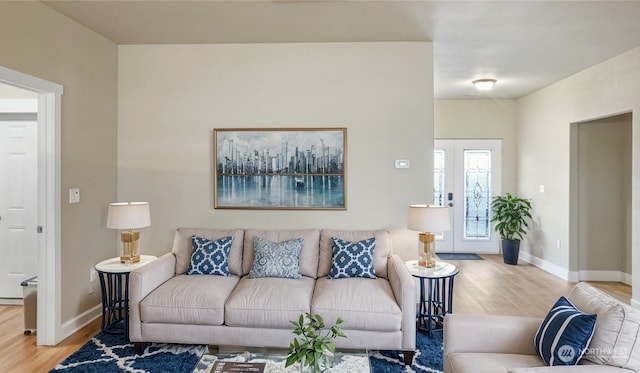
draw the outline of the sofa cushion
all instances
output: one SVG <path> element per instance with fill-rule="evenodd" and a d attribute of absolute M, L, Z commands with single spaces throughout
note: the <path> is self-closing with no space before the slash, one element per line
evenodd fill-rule
<path fill-rule="evenodd" d="M 345 241 L 334 237 L 332 240 L 332 266 L 327 278 L 333 279 L 354 277 L 371 278 L 376 278 L 375 271 L 373 264 L 373 256 L 376 242 L 374 237 L 356 242 Z"/>
<path fill-rule="evenodd" d="M 255 237 L 254 242 L 254 260 L 250 271 L 248 275 L 249 278 L 274 277 L 299 279 L 301 277 L 299 270 L 299 254 L 304 240 L 300 238 L 276 243 L 259 237 Z"/>
<path fill-rule="evenodd" d="M 193 250 L 190 263 L 187 272 L 188 275 L 199 274 L 230 276 L 228 265 L 228 253 L 233 241 L 233 236 L 228 236 L 214 241 L 192 235 L 192 244 Z"/>
<path fill-rule="evenodd" d="M 515 354 L 459 352 L 447 355 L 444 362 L 445 366 L 445 371 L 459 373 L 488 373 L 507 372 L 516 367 L 521 368 L 544 366 L 544 362 L 538 355 Z"/>
<path fill-rule="evenodd" d="M 387 262 L 388 258 L 392 253 L 392 243 L 390 237 L 389 232 L 385 230 L 367 231 L 350 231 L 322 230 L 320 233 L 320 255 L 317 273 L 317 277 L 325 277 L 329 274 L 332 264 L 332 238 L 335 237 L 345 241 L 356 242 L 374 237 L 376 242 L 373 259 L 374 270 L 377 277 L 387 278 Z"/>
<path fill-rule="evenodd" d="M 242 263 L 244 230 L 240 229 L 223 230 L 209 229 L 179 228 L 175 231 L 172 251 L 176 257 L 176 274 L 184 274 L 187 270 L 190 263 L 192 252 L 192 235 L 214 241 L 229 236 L 233 236 L 233 241 L 229 251 L 228 260 L 229 273 L 239 276 L 243 275 L 242 270 Z"/>
<path fill-rule="evenodd" d="M 553 306 L 541 324 L 536 334 L 534 343 L 539 354 L 543 359 L 547 365 L 553 366 L 564 365 L 575 365 L 582 357 L 593 335 L 597 316 L 596 314 L 586 314 L 582 312 L 573 305 L 562 295 Z"/>
<path fill-rule="evenodd" d="M 234 275 L 229 277 L 204 275 L 177 275 L 164 283 L 146 297 L 140 303 L 140 314 L 142 323 L 162 323 L 208 325 L 222 325 L 224 321 L 224 306 L 227 299 L 238 282 L 240 278 Z"/>
<path fill-rule="evenodd" d="M 279 242 L 301 238 L 303 239 L 303 244 L 300 251 L 299 262 L 299 266 L 300 274 L 307 277 L 316 278 L 318 266 L 319 236 L 319 231 L 314 229 L 306 230 L 246 230 L 244 236 L 243 269 L 243 276 L 249 273 L 254 260 L 254 240 L 256 236 L 274 242 Z"/>
<path fill-rule="evenodd" d="M 299 279 L 276 278 L 272 277 L 253 279 L 246 277 L 242 278 L 230 296 L 225 306 L 225 322 L 228 326 L 289 329 L 294 330 L 290 320 L 297 320 L 302 313 L 310 312 L 310 304 L 314 289 L 315 280 L 304 276 Z"/>
<path fill-rule="evenodd" d="M 402 319 L 402 312 L 395 299 L 389 282 L 385 279 L 379 278 L 374 279 L 356 278 L 330 279 L 326 278 L 317 278 L 316 285 L 311 304 L 311 312 L 321 315 L 326 322 L 334 322 L 339 316 L 345 320 L 341 327 L 344 330 L 389 331 L 401 331 Z"/>
<path fill-rule="evenodd" d="M 567 297 L 573 304 L 584 312 L 598 314 L 598 320 L 592 340 L 583 359 L 599 364 L 604 364 L 631 369 L 636 371 L 640 370 L 640 343 L 637 338 L 640 334 L 640 311 L 618 301 L 614 299 L 587 283 L 577 283 Z"/>

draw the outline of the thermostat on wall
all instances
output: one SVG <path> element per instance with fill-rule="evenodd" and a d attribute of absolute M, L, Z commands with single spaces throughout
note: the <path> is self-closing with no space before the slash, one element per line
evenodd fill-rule
<path fill-rule="evenodd" d="M 395 161 L 395 168 L 398 169 L 406 169 L 410 168 L 410 161 L 408 160 L 402 159 L 398 159 L 396 160 Z"/>

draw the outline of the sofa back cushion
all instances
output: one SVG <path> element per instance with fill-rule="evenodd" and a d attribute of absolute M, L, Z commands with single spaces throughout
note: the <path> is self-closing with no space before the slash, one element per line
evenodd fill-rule
<path fill-rule="evenodd" d="M 188 269 L 193 251 L 192 246 L 192 235 L 213 241 L 230 236 L 234 238 L 228 255 L 228 268 L 230 273 L 238 276 L 242 276 L 242 259 L 244 231 L 240 229 L 221 230 L 211 229 L 183 228 L 178 228 L 175 233 L 172 251 L 176 257 L 176 274 L 184 274 Z"/>
<path fill-rule="evenodd" d="M 259 237 L 275 243 L 303 238 L 303 241 L 299 256 L 299 270 L 301 275 L 313 278 L 317 277 L 319 242 L 320 231 L 312 228 L 305 230 L 246 230 L 244 236 L 243 265 L 243 275 L 247 275 L 250 271 L 254 260 L 254 243 L 255 237 Z"/>
<path fill-rule="evenodd" d="M 577 308 L 586 313 L 597 313 L 597 321 L 594 334 L 583 359 L 598 364 L 610 365 L 639 371 L 640 367 L 640 343 L 638 339 L 640 335 L 640 311 L 618 301 L 586 283 L 577 283 L 567 297 Z"/>
<path fill-rule="evenodd" d="M 387 278 L 387 262 L 388 258 L 392 253 L 392 244 L 389 232 L 385 230 L 363 231 L 349 231 L 327 230 L 320 231 L 320 254 L 317 277 L 324 277 L 328 275 L 331 269 L 332 263 L 332 238 L 335 237 L 345 241 L 356 242 L 371 238 L 376 238 L 375 247 L 373 253 L 373 264 L 376 277 Z"/>

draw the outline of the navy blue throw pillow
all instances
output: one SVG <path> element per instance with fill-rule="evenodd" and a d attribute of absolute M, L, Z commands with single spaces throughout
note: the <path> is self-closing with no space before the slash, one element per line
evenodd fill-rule
<path fill-rule="evenodd" d="M 187 275 L 202 274 L 227 276 L 231 276 L 228 266 L 228 256 L 233 240 L 232 236 L 225 237 L 214 241 L 192 235 L 192 244 L 193 250 L 189 267 L 188 266 Z"/>
<path fill-rule="evenodd" d="M 375 247 L 376 238 L 371 238 L 354 243 L 333 237 L 332 240 L 332 266 L 327 278 L 332 279 L 355 277 L 368 278 L 376 278 L 373 262 L 373 255 Z"/>
<path fill-rule="evenodd" d="M 554 305 L 540 326 L 535 337 L 535 346 L 539 354 L 548 366 L 567 365 L 576 365 L 583 355 L 590 342 L 595 330 L 597 314 L 585 314 L 579 310 L 564 297 L 561 297 Z"/>

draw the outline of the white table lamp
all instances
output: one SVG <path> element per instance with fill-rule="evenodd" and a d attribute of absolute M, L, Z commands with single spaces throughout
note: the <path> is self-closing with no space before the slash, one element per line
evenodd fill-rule
<path fill-rule="evenodd" d="M 407 229 L 415 231 L 419 231 L 419 240 L 422 245 L 419 246 L 419 256 L 418 265 L 425 267 L 435 267 L 435 260 L 433 256 L 435 252 L 435 234 L 432 232 L 442 232 L 450 230 L 449 208 L 436 206 L 422 205 L 409 205 Z"/>
<path fill-rule="evenodd" d="M 125 230 L 125 232 L 121 232 L 122 252 L 120 259 L 122 263 L 128 262 L 133 263 L 139 262 L 140 258 L 138 253 L 137 246 L 138 240 L 140 236 L 140 232 L 134 229 L 142 228 L 150 226 L 150 211 L 148 202 L 123 202 L 121 203 L 111 203 L 108 208 L 107 227 L 112 229 Z"/>

